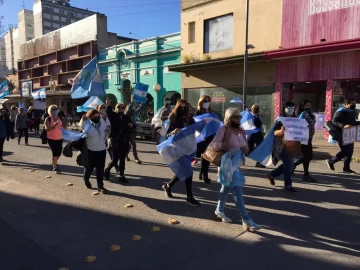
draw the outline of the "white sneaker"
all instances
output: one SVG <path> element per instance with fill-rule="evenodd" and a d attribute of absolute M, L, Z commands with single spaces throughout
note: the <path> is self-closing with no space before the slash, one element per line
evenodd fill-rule
<path fill-rule="evenodd" d="M 253 232 L 258 230 L 262 229 L 262 226 L 257 224 L 252 220 L 251 219 L 249 220 L 244 220 L 242 221 L 243 225 L 243 229 L 246 230 Z"/>
<path fill-rule="evenodd" d="M 224 213 L 217 210 L 215 210 L 215 213 L 216 217 L 222 220 L 222 222 L 227 223 L 231 223 L 232 221 L 230 218 L 226 217 L 226 215 Z"/>

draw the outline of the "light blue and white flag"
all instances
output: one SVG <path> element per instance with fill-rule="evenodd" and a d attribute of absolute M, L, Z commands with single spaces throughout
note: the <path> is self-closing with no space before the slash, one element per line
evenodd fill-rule
<path fill-rule="evenodd" d="M 160 143 L 160 144 L 164 142 L 165 140 L 166 142 L 166 135 L 168 130 L 170 126 L 170 120 L 168 119 L 162 123 L 161 132 L 160 141 L 159 139 Z"/>
<path fill-rule="evenodd" d="M 196 130 L 197 131 L 201 132 L 204 127 L 204 122 L 201 121 L 182 129 L 179 133 L 174 135 L 169 138 L 164 142 L 157 146 L 158 151 L 164 161 L 182 182 L 193 174 L 193 170 L 191 162 L 196 153 L 197 149 L 197 144 L 195 134 Z"/>
<path fill-rule="evenodd" d="M 97 58 L 95 57 L 75 76 L 73 84 L 71 90 L 71 96 L 73 99 L 77 99 L 92 96 L 101 96 L 105 95 L 105 91 L 102 78 L 100 74 L 97 62 Z"/>
<path fill-rule="evenodd" d="M 8 81 L 6 80 L 4 80 L 0 85 L 0 99 L 2 99 L 7 96 L 10 95 L 10 90 L 8 85 Z"/>
<path fill-rule="evenodd" d="M 77 112 L 87 112 L 92 109 L 95 109 L 98 105 L 105 104 L 98 98 L 100 97 L 92 96 L 94 97 L 90 97 L 82 106 L 78 106 L 77 108 Z"/>
<path fill-rule="evenodd" d="M 241 173 L 240 169 L 241 165 L 245 162 L 245 156 L 241 150 L 240 148 L 235 154 L 232 158 L 231 150 L 223 155 L 221 159 L 221 164 L 218 178 L 218 182 L 223 185 L 227 187 L 233 186 L 234 182 L 235 183 L 241 186 L 244 186 L 245 182 L 245 178 L 243 174 Z"/>
<path fill-rule="evenodd" d="M 46 97 L 46 88 L 42 88 L 42 89 L 32 92 L 31 94 L 33 98 L 33 99 L 37 100 L 38 99 L 45 99 Z"/>
<path fill-rule="evenodd" d="M 223 124 L 216 114 L 212 113 L 208 113 L 200 115 L 194 117 L 194 119 L 196 123 L 201 121 L 206 120 L 206 122 L 205 126 L 201 132 L 196 134 L 196 139 L 197 143 L 204 141 L 207 138 L 215 134 L 218 130 Z"/>
<path fill-rule="evenodd" d="M 272 158 L 272 154 L 274 139 L 275 138 L 274 133 L 275 125 L 277 124 L 278 120 L 276 120 L 275 124 L 269 132 L 267 136 L 261 144 L 255 148 L 255 150 L 251 152 L 247 157 L 258 162 L 267 167 L 272 165 L 273 163 Z"/>
<path fill-rule="evenodd" d="M 146 101 L 146 96 L 148 92 L 149 85 L 143 84 L 138 82 L 135 86 L 133 96 L 134 96 L 134 100 L 139 103 L 145 103 Z"/>
<path fill-rule="evenodd" d="M 238 97 L 236 97 L 232 99 L 228 102 L 231 103 L 243 104 L 242 100 Z"/>
<path fill-rule="evenodd" d="M 242 118 L 240 123 L 242 128 L 245 130 L 247 137 L 247 139 L 248 141 L 251 135 L 260 131 L 261 131 L 261 128 L 257 128 L 254 124 L 255 117 L 254 116 L 247 108 L 245 111 L 241 112 Z M 260 119 L 262 122 L 261 116 Z"/>
<path fill-rule="evenodd" d="M 66 141 L 76 141 L 82 138 L 86 137 L 86 133 L 87 133 L 89 129 L 91 124 L 90 125 L 89 120 L 85 127 L 83 132 L 79 132 L 66 130 L 62 128 L 61 127 L 62 135 L 62 139 Z"/>

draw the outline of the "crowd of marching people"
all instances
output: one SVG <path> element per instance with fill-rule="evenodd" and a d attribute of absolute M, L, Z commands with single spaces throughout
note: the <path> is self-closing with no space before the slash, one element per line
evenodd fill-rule
<path fill-rule="evenodd" d="M 158 150 L 164 161 L 175 174 L 162 188 L 168 198 L 172 198 L 172 188 L 179 182 L 184 182 L 187 203 L 193 206 L 200 206 L 200 202 L 194 198 L 192 187 L 194 159 L 201 158 L 199 177 L 205 184 L 210 184 L 209 167 L 213 165 L 218 168 L 218 181 L 221 185 L 218 202 L 214 214 L 224 222 L 232 222 L 225 214 L 225 204 L 231 191 L 242 219 L 243 227 L 248 230 L 255 231 L 263 228 L 250 218 L 245 206 L 243 191 L 246 179 L 242 168 L 247 157 L 256 161 L 256 167 L 262 168 L 282 163 L 266 175 L 271 185 L 275 186 L 275 179 L 283 175 L 285 191 L 292 193 L 298 192 L 293 186 L 292 177 L 296 168 L 302 164 L 304 172 L 303 180 L 307 182 L 317 182 L 310 173 L 309 165 L 313 157 L 312 143 L 315 132 L 316 119 L 311 109 L 311 101 L 304 100 L 296 107 L 292 101 L 284 102 L 280 116 L 266 137 L 263 130 L 260 106 L 256 103 L 242 113 L 239 108 L 230 108 L 226 110 L 223 123 L 213 112 L 211 105 L 211 96 L 201 96 L 193 116 L 190 104 L 185 100 L 179 100 L 172 111 L 168 103 L 161 115 L 166 140 L 158 146 Z M 29 145 L 28 136 L 29 130 L 39 134 L 41 117 L 44 122 L 44 128 L 40 136 L 49 146 L 51 150 L 53 172 L 60 175 L 59 159 L 66 149 L 77 148 L 81 153 L 78 163 L 84 167 L 83 179 L 86 187 L 91 189 L 90 177 L 95 169 L 98 192 L 107 193 L 103 180 L 109 179 L 114 167 L 121 183 L 128 183 L 125 173 L 125 166 L 131 148 L 136 163 L 141 164 L 137 151 L 135 138 L 136 134 L 136 116 L 142 105 L 137 106 L 133 98 L 129 104 L 113 104 L 106 98 L 106 102 L 88 111 L 80 120 L 81 133 L 68 131 L 65 117 L 56 105 L 49 106 L 44 114 L 30 107 L 28 111 L 12 106 L 10 110 L 5 106 L 0 110 L 0 162 L 3 162 L 4 140 L 15 139 L 15 129 L 19 145 L 24 136 L 25 145 Z M 354 173 L 350 167 L 354 144 L 343 145 L 341 135 L 344 128 L 357 125 L 354 112 L 356 100 L 348 99 L 344 107 L 336 112 L 331 122 L 334 129 L 332 135 L 339 145 L 341 150 L 336 156 L 325 161 L 329 168 L 334 171 L 334 164 L 344 159 L 343 173 Z M 306 120 L 309 134 L 307 143 L 302 144 L 298 141 L 285 141 L 285 126 L 282 120 L 286 118 L 298 118 Z M 64 150 L 63 140 L 70 141 Z M 107 152 L 111 160 L 106 163 Z"/>

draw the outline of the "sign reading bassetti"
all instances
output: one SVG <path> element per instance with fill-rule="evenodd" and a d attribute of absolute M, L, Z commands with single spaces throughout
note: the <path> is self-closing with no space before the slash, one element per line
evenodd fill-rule
<path fill-rule="evenodd" d="M 301 143 L 302 144 L 307 145 L 309 140 L 309 132 L 307 120 L 303 119 L 288 117 L 279 117 L 279 119 L 284 126 L 285 127 L 284 140 L 287 141 L 300 141 Z"/>
<path fill-rule="evenodd" d="M 349 8 L 356 6 L 360 6 L 360 0 L 309 0 L 309 16 L 321 13 L 330 12 L 330 11 L 342 9 Z"/>

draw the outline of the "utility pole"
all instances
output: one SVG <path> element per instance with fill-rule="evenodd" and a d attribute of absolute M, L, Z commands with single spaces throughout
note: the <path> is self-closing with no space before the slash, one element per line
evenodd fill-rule
<path fill-rule="evenodd" d="M 245 0 L 246 2 L 246 11 L 245 24 L 246 22 L 245 29 L 245 46 L 244 61 L 244 65 L 243 84 L 243 110 L 247 109 L 246 108 L 247 89 L 248 79 L 247 81 L 248 69 L 248 32 L 249 14 L 249 0 Z"/>

